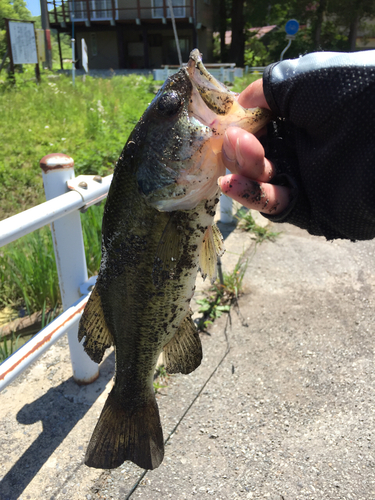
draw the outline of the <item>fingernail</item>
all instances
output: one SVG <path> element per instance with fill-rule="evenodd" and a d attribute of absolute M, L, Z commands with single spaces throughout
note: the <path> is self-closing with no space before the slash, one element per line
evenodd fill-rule
<path fill-rule="evenodd" d="M 235 153 L 237 160 L 239 168 L 240 166 L 241 168 L 244 163 L 244 159 L 241 153 L 240 149 L 239 138 L 237 138 L 236 144 Z"/>
<path fill-rule="evenodd" d="M 221 176 L 217 179 L 217 183 L 220 188 L 221 188 L 221 181 L 223 178 L 223 176 Z"/>
<path fill-rule="evenodd" d="M 229 162 L 233 162 L 236 161 L 236 154 L 234 149 L 227 135 L 226 131 L 224 135 L 223 148 L 223 153 L 226 158 Z"/>

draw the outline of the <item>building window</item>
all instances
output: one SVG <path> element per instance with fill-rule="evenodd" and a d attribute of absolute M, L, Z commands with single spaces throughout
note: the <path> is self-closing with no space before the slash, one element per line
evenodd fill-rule
<path fill-rule="evenodd" d="M 172 0 L 173 13 L 176 18 L 186 18 L 186 6 L 185 8 L 186 0 Z M 164 16 L 163 0 L 152 0 L 152 18 L 163 18 Z M 166 12 L 166 17 L 168 18 L 172 17 L 166 0 L 165 1 L 167 5 Z"/>
<path fill-rule="evenodd" d="M 108 20 L 113 19 L 112 8 L 112 0 L 90 0 L 89 3 L 90 15 L 88 17 L 87 8 L 87 3 L 85 0 L 81 1 L 74 1 L 74 12 L 73 9 L 73 2 L 70 3 L 71 20 L 78 21 L 86 20 L 90 17 L 90 21 L 91 20 Z M 117 0 L 114 0 L 115 6 L 115 18 L 118 19 Z"/>

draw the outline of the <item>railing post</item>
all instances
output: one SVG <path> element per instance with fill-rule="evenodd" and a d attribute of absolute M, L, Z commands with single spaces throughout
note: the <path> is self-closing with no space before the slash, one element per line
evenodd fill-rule
<path fill-rule="evenodd" d="M 63 307 L 64 311 L 81 297 L 79 287 L 88 279 L 80 215 L 79 211 L 75 211 L 57 220 L 51 224 L 51 228 Z M 74 160 L 65 154 L 51 154 L 41 158 L 40 163 L 43 173 L 43 181 L 47 201 L 68 192 L 67 181 L 74 178 Z M 98 365 L 91 360 L 78 341 L 78 326 L 68 331 L 68 338 L 74 379 L 79 384 L 88 384 L 96 380 L 99 375 Z"/>

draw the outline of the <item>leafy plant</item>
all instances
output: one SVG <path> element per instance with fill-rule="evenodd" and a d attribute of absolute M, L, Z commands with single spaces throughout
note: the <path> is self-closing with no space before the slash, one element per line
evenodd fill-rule
<path fill-rule="evenodd" d="M 204 314 L 198 321 L 198 329 L 201 331 L 205 331 L 209 325 L 213 323 L 214 320 L 220 318 L 223 313 L 229 313 L 232 305 L 237 304 L 237 301 L 242 292 L 242 285 L 244 276 L 248 265 L 248 261 L 243 254 L 239 257 L 234 269 L 231 273 L 223 272 L 223 283 L 216 281 L 210 289 L 208 294 L 202 299 L 195 300 L 199 306 L 200 305 L 198 312 Z"/>
<path fill-rule="evenodd" d="M 167 382 L 168 374 L 164 366 L 165 365 L 161 365 L 156 368 L 156 370 L 154 376 L 154 383 L 153 381 L 154 392 L 158 394 L 159 390 L 167 386 Z"/>
<path fill-rule="evenodd" d="M 251 211 L 247 211 L 242 208 L 236 216 L 239 222 L 239 227 L 243 229 L 244 231 L 251 232 L 255 239 L 258 244 L 268 240 L 274 241 L 275 239 L 280 233 L 271 231 L 268 227 L 264 227 L 257 224 L 252 216 Z"/>

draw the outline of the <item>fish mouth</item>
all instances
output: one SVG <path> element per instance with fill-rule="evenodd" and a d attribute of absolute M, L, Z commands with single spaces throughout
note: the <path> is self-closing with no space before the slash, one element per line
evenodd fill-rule
<path fill-rule="evenodd" d="M 186 70 L 193 85 L 193 101 L 197 92 L 211 113 L 207 111 L 203 114 L 201 107 L 199 109 L 200 113 L 198 117 L 197 109 L 192 109 L 192 113 L 206 125 L 209 126 L 214 122 L 218 115 L 224 116 L 231 112 L 235 99 L 235 94 L 208 72 L 202 61 L 202 56 L 198 49 L 194 49 L 190 54 Z"/>

